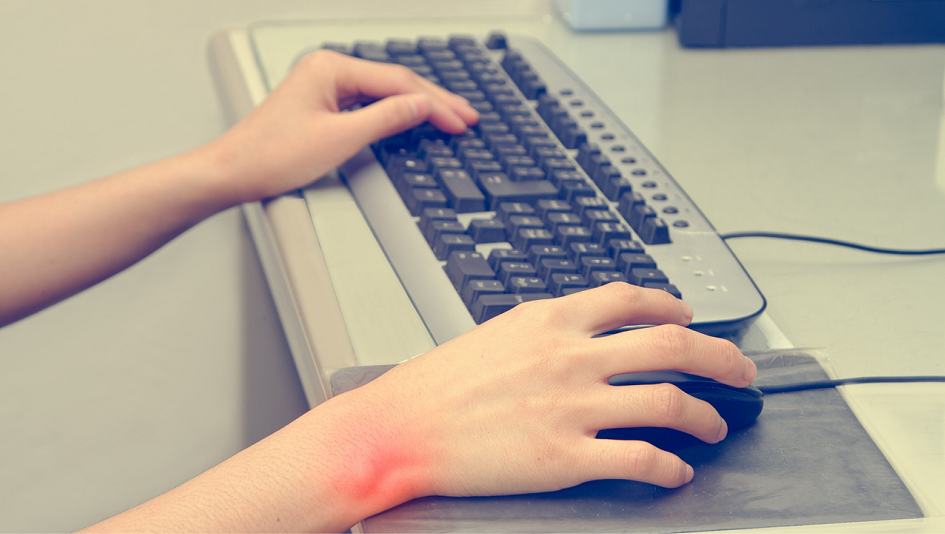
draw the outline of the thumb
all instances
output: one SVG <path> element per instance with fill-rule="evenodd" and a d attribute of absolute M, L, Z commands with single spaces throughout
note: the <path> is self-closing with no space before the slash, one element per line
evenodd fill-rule
<path fill-rule="evenodd" d="M 360 147 L 393 135 L 422 123 L 429 118 L 433 108 L 433 103 L 430 97 L 421 93 L 399 95 L 388 97 L 360 109 L 343 114 L 344 134 L 346 140 L 356 143 Z"/>

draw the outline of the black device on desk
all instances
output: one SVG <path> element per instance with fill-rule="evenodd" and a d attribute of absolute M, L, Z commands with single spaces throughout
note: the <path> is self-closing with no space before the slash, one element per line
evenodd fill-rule
<path fill-rule="evenodd" d="M 939 0 L 677 0 L 670 4 L 679 40 L 684 46 L 722 47 L 837 45 L 917 43 L 945 43 L 945 1 Z"/>
<path fill-rule="evenodd" d="M 733 331 L 745 326 L 765 308 L 764 298 L 722 239 L 684 191 L 620 120 L 571 72 L 537 41 L 494 33 L 483 47 L 470 37 L 422 38 L 416 41 L 393 40 L 383 43 L 328 44 L 324 47 L 373 61 L 399 63 L 467 98 L 480 113 L 479 123 L 464 135 L 447 135 L 426 124 L 379 142 L 343 165 L 340 170 L 384 251 L 437 344 L 443 342 L 523 302 L 560 296 L 615 281 L 662 289 L 686 300 L 695 310 L 694 328 L 710 331 Z"/>

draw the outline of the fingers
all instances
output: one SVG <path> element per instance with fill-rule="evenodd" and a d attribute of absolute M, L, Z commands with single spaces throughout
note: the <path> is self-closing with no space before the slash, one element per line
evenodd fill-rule
<path fill-rule="evenodd" d="M 569 326 L 591 335 L 595 335 L 629 325 L 671 324 L 688 325 L 692 318 L 692 309 L 684 302 L 661 290 L 637 287 L 626 283 L 616 282 L 554 300 L 558 305 L 567 307 L 565 313 L 569 318 Z"/>
<path fill-rule="evenodd" d="M 343 101 L 351 98 L 364 96 L 374 99 L 382 99 L 392 96 L 419 93 L 428 95 L 432 103 L 427 118 L 436 126 L 450 133 L 460 133 L 478 120 L 478 113 L 469 104 L 467 100 L 432 83 L 403 66 L 378 63 L 320 51 L 319 54 L 329 54 L 329 60 L 335 70 L 335 81 L 338 101 Z"/>
<path fill-rule="evenodd" d="M 342 117 L 338 117 L 338 134 L 356 146 L 363 146 L 423 123 L 430 115 L 435 104 L 430 97 L 424 94 L 409 94 L 389 97 L 366 107 L 346 114 Z M 447 123 L 435 124 L 439 128 L 448 131 L 461 128 L 465 130 L 465 124 L 454 116 L 446 119 Z"/>
<path fill-rule="evenodd" d="M 714 444 L 725 438 L 728 430 L 726 423 L 710 404 L 687 394 L 674 385 L 666 384 L 653 384 L 628 387 L 602 386 L 591 396 L 598 404 L 607 408 L 589 412 L 586 422 L 592 430 L 616 428 L 661 427 L 670 428 L 687 433 L 707 443 Z"/>
<path fill-rule="evenodd" d="M 726 340 L 711 337 L 674 325 L 664 325 L 649 328 L 623 332 L 593 340 L 595 353 L 603 355 L 601 372 L 606 376 L 624 373 L 646 372 L 661 370 L 674 370 L 711 378 L 735 387 L 745 387 L 754 380 L 757 369 L 753 362 L 742 354 L 734 344 Z"/>
<path fill-rule="evenodd" d="M 625 479 L 649 483 L 668 488 L 678 487 L 691 481 L 694 475 L 693 468 L 673 454 L 662 450 L 648 443 L 637 441 L 601 440 L 589 439 L 586 453 L 587 463 L 586 479 Z"/>

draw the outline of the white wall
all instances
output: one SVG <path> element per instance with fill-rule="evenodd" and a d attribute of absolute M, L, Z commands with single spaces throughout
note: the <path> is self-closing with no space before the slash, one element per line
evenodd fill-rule
<path fill-rule="evenodd" d="M 62 531 L 80 528 L 153 497 L 219 462 L 300 415 L 307 408 L 255 252 L 238 210 L 231 210 L 205 221 L 139 264 L 92 289 L 0 331 L 0 531 Z M 207 65 L 205 44 L 214 30 L 269 19 L 403 16 L 420 12 L 432 15 L 546 11 L 545 2 L 507 2 L 355 2 L 216 0 L 84 0 L 80 2 L 46 0 L 0 0 L 0 203 L 52 191 L 177 153 L 211 140 L 225 127 Z"/>

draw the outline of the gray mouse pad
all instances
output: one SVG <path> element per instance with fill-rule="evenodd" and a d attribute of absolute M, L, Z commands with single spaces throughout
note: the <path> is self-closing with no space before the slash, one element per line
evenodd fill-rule
<path fill-rule="evenodd" d="M 430 497 L 416 499 L 363 521 L 365 532 L 487 531 L 548 532 L 679 532 L 915 518 L 923 515 L 912 496 L 836 390 L 828 389 L 765 396 L 764 410 L 754 425 L 732 434 L 718 445 L 697 444 L 675 452 L 696 469 L 694 481 L 681 488 L 669 490 L 642 483 L 619 480 L 594 481 L 556 492 L 500 497 L 464 498 Z M 759 370 L 756 386 L 828 379 L 815 358 L 801 350 L 752 354 Z M 333 393 L 337 395 L 374 379 L 391 367 L 383 366 L 344 369 L 332 376 Z"/>

